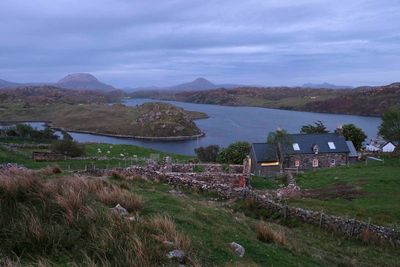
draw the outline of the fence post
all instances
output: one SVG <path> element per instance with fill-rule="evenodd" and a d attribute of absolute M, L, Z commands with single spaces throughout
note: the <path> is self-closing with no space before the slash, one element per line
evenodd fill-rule
<path fill-rule="evenodd" d="M 324 216 L 323 210 L 321 210 L 320 213 L 320 220 L 319 224 L 320 228 L 322 228 L 323 214 Z"/>

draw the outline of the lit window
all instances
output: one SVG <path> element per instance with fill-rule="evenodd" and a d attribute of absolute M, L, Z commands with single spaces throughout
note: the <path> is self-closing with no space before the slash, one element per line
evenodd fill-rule
<path fill-rule="evenodd" d="M 300 148 L 298 143 L 293 143 L 293 149 L 296 151 L 300 151 Z"/>
<path fill-rule="evenodd" d="M 336 149 L 334 142 L 328 142 L 328 145 L 330 149 Z"/>
<path fill-rule="evenodd" d="M 318 159 L 313 159 L 312 164 L 313 167 L 318 167 L 319 163 Z"/>
<path fill-rule="evenodd" d="M 295 162 L 295 167 L 299 167 L 300 166 L 300 162 L 301 161 L 297 160 Z"/>

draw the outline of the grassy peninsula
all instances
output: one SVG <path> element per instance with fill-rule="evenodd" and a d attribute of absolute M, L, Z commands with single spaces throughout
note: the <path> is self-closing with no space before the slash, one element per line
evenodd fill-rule
<path fill-rule="evenodd" d="M 74 91 L 69 92 L 61 89 L 48 89 L 34 92 L 37 93 L 32 97 L 32 92 L 27 91 L 23 94 L 16 90 L 9 90 L 12 92 L 3 92 L 0 99 L 0 121 L 48 121 L 52 127 L 61 128 L 66 130 L 87 132 L 110 135 L 117 135 L 129 137 L 188 137 L 202 134 L 200 130 L 196 125 L 193 120 L 208 117 L 203 113 L 186 111 L 170 104 L 162 103 L 146 103 L 142 105 L 134 107 L 130 107 L 120 104 L 108 104 L 105 98 L 98 97 L 91 100 L 96 101 L 81 102 L 78 94 Z"/>

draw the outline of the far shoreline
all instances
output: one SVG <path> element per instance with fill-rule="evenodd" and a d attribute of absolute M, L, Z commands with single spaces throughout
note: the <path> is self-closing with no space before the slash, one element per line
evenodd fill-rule
<path fill-rule="evenodd" d="M 207 103 L 199 103 L 186 101 L 170 99 L 160 99 L 148 97 L 134 97 L 136 98 L 126 99 L 129 100 L 140 99 L 151 100 L 155 102 L 159 101 L 174 102 L 187 103 L 189 104 L 204 105 L 220 106 L 225 107 L 239 107 L 258 108 L 276 110 L 290 111 L 297 112 L 311 113 L 324 114 L 340 115 L 355 116 L 371 118 L 380 118 L 383 116 L 373 115 L 365 115 L 350 113 L 338 113 L 340 112 L 334 113 L 330 112 L 314 111 L 310 111 L 298 109 L 278 108 L 266 107 L 262 106 L 240 105 L 219 104 Z"/>
<path fill-rule="evenodd" d="M 79 133 L 95 135 L 102 136 L 118 138 L 125 139 L 129 139 L 160 142 L 181 141 L 194 140 L 205 136 L 206 135 L 203 131 L 199 134 L 188 136 L 175 136 L 155 137 L 141 136 L 127 135 L 100 133 L 90 131 L 78 130 L 65 129 L 61 127 L 56 127 L 51 126 L 52 121 L 34 120 L 16 120 L 14 121 L 0 121 L 0 126 L 4 126 L 17 124 L 22 123 L 42 123 L 48 126 L 52 129 L 58 131 L 62 131 L 74 133 Z"/>
<path fill-rule="evenodd" d="M 59 131 L 62 131 L 74 133 L 79 133 L 95 135 L 102 136 L 118 138 L 125 139 L 144 140 L 145 141 L 159 141 L 163 142 L 174 141 L 181 141 L 194 140 L 205 136 L 205 132 L 201 132 L 200 134 L 188 136 L 176 136 L 154 137 L 140 136 L 128 135 L 110 134 L 104 133 L 100 133 L 88 131 L 80 130 L 74 130 L 66 129 L 58 127 L 52 127 L 50 126 L 51 129 Z"/>

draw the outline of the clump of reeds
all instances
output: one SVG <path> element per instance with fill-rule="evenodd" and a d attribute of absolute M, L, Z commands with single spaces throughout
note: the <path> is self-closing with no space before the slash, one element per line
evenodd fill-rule
<path fill-rule="evenodd" d="M 286 243 L 286 239 L 284 231 L 282 229 L 278 230 L 273 229 L 265 223 L 259 223 L 256 227 L 256 231 L 257 239 L 263 242 L 270 243 L 275 243 L 281 245 L 285 245 Z"/>

